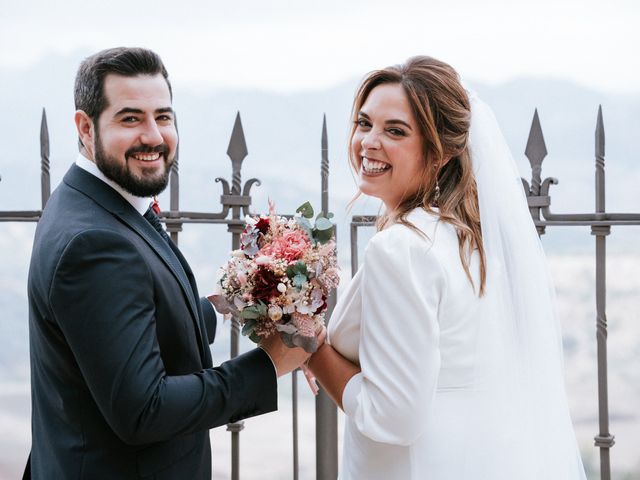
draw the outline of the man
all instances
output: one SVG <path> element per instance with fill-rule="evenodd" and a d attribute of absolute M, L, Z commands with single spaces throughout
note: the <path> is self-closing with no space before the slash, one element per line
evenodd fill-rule
<path fill-rule="evenodd" d="M 157 478 L 211 479 L 209 428 L 277 409 L 277 375 L 288 373 L 309 357 L 300 349 L 287 349 L 277 337 L 259 347 L 213 369 L 209 346 L 215 337 L 216 316 L 208 299 L 200 299 L 191 269 L 175 245 L 167 238 L 150 206 L 150 197 L 165 189 L 178 142 L 168 75 L 159 57 L 149 50 L 119 48 L 102 51 L 86 59 L 79 68 L 75 84 L 76 124 L 80 142 L 80 155 L 50 198 L 36 230 L 28 283 L 30 322 L 33 445 L 30 460 L 32 478 L 88 479 Z"/>

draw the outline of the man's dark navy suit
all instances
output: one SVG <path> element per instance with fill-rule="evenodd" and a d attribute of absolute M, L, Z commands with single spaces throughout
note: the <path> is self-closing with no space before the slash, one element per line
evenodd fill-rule
<path fill-rule="evenodd" d="M 211 479 L 211 457 L 208 428 L 277 409 L 277 390 L 274 366 L 266 354 L 258 348 L 213 369 L 209 346 L 215 336 L 216 316 L 208 300 L 200 299 L 191 269 L 174 244 L 167 243 L 151 225 L 118 193 L 95 176 L 73 165 L 49 200 L 36 231 L 29 276 L 30 334 L 32 397 L 32 437 L 31 471 L 33 478 L 60 479 Z"/>

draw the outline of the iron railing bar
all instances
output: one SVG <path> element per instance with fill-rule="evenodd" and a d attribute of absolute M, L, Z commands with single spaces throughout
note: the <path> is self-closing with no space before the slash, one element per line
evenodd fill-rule
<path fill-rule="evenodd" d="M 337 443 L 338 438 L 337 423 L 337 407 L 321 387 L 315 400 L 316 452 L 316 480 L 335 480 L 338 475 L 338 454 Z M 329 189 L 328 185 L 329 173 L 328 140 L 327 131 L 326 116 L 324 114 L 321 137 L 321 211 L 326 216 L 329 212 Z M 332 313 L 336 304 L 337 294 L 334 289 L 327 300 L 326 324 L 329 325 Z M 334 232 L 337 240 L 337 227 Z"/>
<path fill-rule="evenodd" d="M 607 328 L 606 305 L 606 237 L 610 232 L 610 226 L 601 227 L 592 227 L 592 232 L 596 237 L 596 330 L 597 352 L 598 390 L 599 420 L 599 432 L 594 439 L 596 445 L 600 450 L 600 468 L 601 480 L 611 480 L 610 450 L 614 443 L 614 439 L 609 430 L 608 381 L 607 356 Z M 599 106 L 595 133 L 595 211 L 601 214 L 605 212 L 605 138 L 601 106 Z"/>
<path fill-rule="evenodd" d="M 299 448 L 298 443 L 299 439 L 298 432 L 298 368 L 291 373 L 292 385 L 292 419 L 293 441 L 293 479 L 298 480 L 299 476 Z"/>

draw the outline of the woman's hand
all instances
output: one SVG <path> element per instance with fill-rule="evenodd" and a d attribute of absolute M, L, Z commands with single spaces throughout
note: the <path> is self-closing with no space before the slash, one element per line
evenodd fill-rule
<path fill-rule="evenodd" d="M 328 343 L 323 343 L 314 354 L 312 354 L 306 364 L 308 370 L 320 384 L 333 401 L 342 409 L 342 395 L 345 387 L 349 380 L 355 375 L 360 372 L 360 368 L 344 357 L 339 353 Z"/>

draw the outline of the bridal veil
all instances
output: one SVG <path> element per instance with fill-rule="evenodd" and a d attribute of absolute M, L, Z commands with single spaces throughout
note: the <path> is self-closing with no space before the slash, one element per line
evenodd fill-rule
<path fill-rule="evenodd" d="M 465 451 L 460 454 L 469 470 L 467 478 L 500 480 L 549 479 L 567 480 L 584 479 L 585 475 L 570 418 L 564 383 L 561 335 L 555 304 L 554 292 L 540 241 L 531 218 L 519 173 L 492 110 L 473 93 L 469 93 L 471 108 L 470 149 L 477 184 L 482 233 L 487 262 L 486 309 L 478 318 L 478 340 L 476 346 L 476 409 L 463 413 L 470 428 Z"/>

